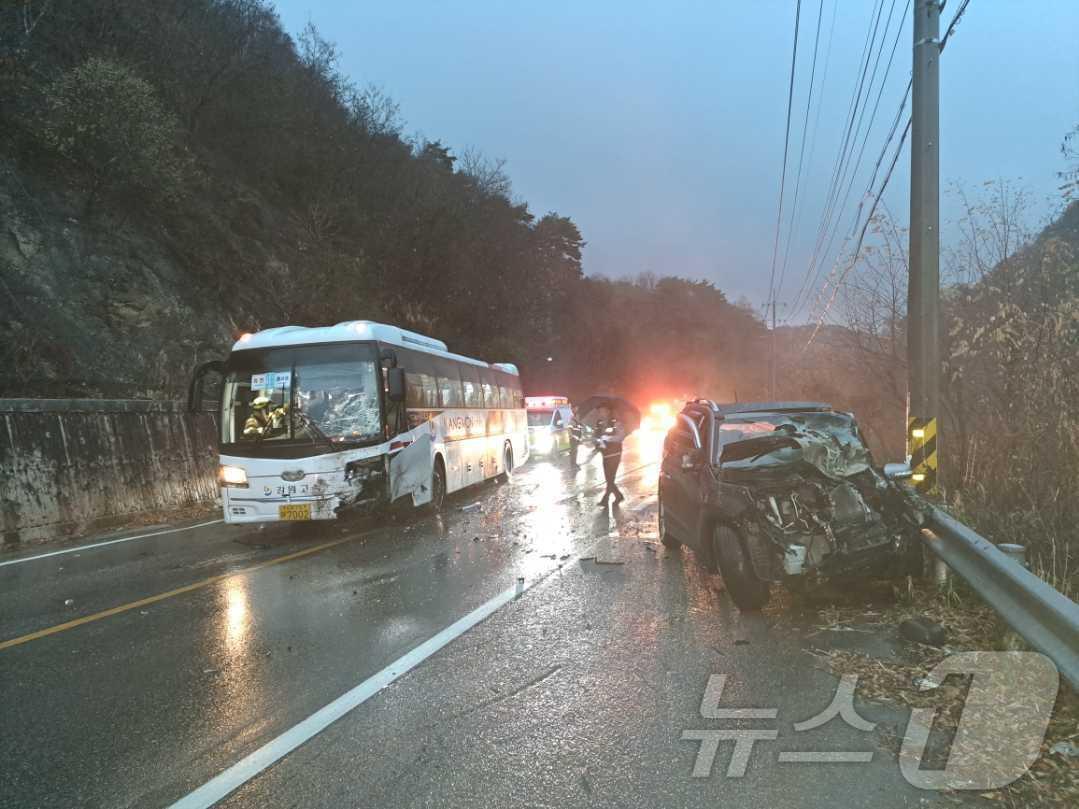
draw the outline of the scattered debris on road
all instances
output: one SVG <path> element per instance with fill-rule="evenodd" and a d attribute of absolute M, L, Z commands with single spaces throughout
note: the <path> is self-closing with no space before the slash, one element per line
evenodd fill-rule
<path fill-rule="evenodd" d="M 1055 744 L 1049 750 L 1050 754 L 1063 756 L 1069 758 L 1074 758 L 1079 757 L 1079 746 L 1071 741 L 1063 741 Z"/>
<path fill-rule="evenodd" d="M 940 624 L 923 617 L 915 617 L 901 622 L 898 627 L 900 635 L 910 641 L 935 646 L 943 646 L 947 637 L 946 631 Z"/>

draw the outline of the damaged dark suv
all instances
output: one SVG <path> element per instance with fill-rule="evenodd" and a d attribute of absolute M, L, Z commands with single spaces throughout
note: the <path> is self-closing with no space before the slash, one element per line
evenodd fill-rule
<path fill-rule="evenodd" d="M 659 519 L 661 539 L 669 547 L 683 544 L 693 549 L 708 569 L 720 571 L 733 601 L 742 609 L 759 609 L 769 601 L 770 583 L 781 582 L 801 590 L 824 579 L 904 575 L 921 571 L 922 545 L 917 533 L 922 516 L 910 492 L 873 465 L 871 454 L 853 416 L 825 404 L 788 402 L 723 404 L 698 399 L 687 404 L 666 437 L 659 485 Z"/>

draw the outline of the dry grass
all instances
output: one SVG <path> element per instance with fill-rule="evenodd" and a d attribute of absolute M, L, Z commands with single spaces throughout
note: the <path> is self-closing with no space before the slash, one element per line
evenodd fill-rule
<path fill-rule="evenodd" d="M 871 609 L 834 603 L 818 609 L 817 631 L 873 631 L 881 625 L 896 626 L 905 619 L 920 616 L 939 622 L 948 631 L 947 646 L 940 648 L 907 642 L 904 662 L 887 661 L 848 651 L 817 649 L 810 651 L 820 665 L 837 675 L 857 674 L 859 697 L 912 708 L 934 708 L 938 714 L 934 727 L 948 740 L 957 725 L 967 691 L 966 684 L 951 679 L 936 688 L 922 690 L 918 685 L 942 659 L 954 652 L 997 650 L 1010 645 L 993 610 L 951 592 L 940 594 L 931 586 L 910 587 L 894 604 Z M 1079 699 L 1065 684 L 1061 687 L 1039 757 L 1027 773 L 1004 788 L 976 794 L 1003 806 L 1016 809 L 1034 806 L 1055 807 L 1079 807 L 1079 759 L 1048 751 L 1059 742 L 1079 743 Z M 993 714 L 981 718 L 996 727 L 1009 727 L 1019 715 L 1034 708 L 1027 695 L 1033 691 L 1011 681 L 989 710 Z M 985 770 L 998 766 L 1005 752 L 1006 733 L 974 753 L 972 761 Z M 949 744 L 932 746 L 923 766 L 934 768 L 943 766 Z M 902 739 L 881 737 L 882 746 L 897 753 Z M 970 794 L 966 792 L 941 792 L 941 798 L 964 802 Z"/>

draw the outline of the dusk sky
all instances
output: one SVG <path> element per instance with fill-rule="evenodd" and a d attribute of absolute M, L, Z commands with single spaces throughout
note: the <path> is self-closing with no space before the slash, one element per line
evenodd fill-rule
<path fill-rule="evenodd" d="M 341 68 L 357 84 L 376 84 L 399 103 L 407 134 L 443 141 L 457 154 L 470 147 L 505 162 L 516 195 L 538 215 L 554 210 L 575 220 L 586 239 L 585 272 L 619 276 L 647 271 L 711 280 L 734 301 L 744 296 L 758 306 L 767 296 L 777 209 L 796 2 L 641 2 L 581 0 L 532 3 L 480 0 L 375 4 L 342 0 L 276 0 L 282 22 L 295 36 L 310 19 L 342 52 Z M 941 59 L 941 183 L 974 186 L 999 177 L 1020 183 L 1039 201 L 1039 216 L 1048 217 L 1060 204 L 1061 141 L 1079 121 L 1079 4 L 1075 0 L 973 0 Z M 874 0 L 824 0 L 816 79 L 791 255 L 779 301 L 791 299 L 806 272 L 869 30 L 876 15 Z M 899 22 L 898 46 L 835 242 L 837 247 L 849 229 L 910 77 L 911 13 L 904 0 L 883 0 L 882 24 L 893 14 L 868 109 L 872 110 Z M 788 175 L 787 214 L 796 178 L 820 0 L 802 0 Z M 909 151 L 905 149 L 883 200 L 898 219 L 908 219 Z M 947 196 L 941 207 L 945 242 L 958 209 Z M 960 2 L 950 0 L 942 15 L 942 34 Z"/>

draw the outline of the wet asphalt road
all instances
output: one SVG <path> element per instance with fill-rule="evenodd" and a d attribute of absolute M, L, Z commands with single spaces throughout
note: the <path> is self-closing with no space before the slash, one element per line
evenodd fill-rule
<path fill-rule="evenodd" d="M 697 569 L 690 552 L 664 550 L 655 539 L 656 443 L 647 443 L 626 452 L 622 483 L 630 499 L 612 516 L 594 507 L 603 479 L 597 464 L 572 475 L 559 464 L 533 460 L 507 485 L 476 488 L 450 499 L 442 517 L 399 515 L 395 520 L 347 520 L 298 534 L 287 526 L 240 528 L 217 524 L 0 567 L 0 807 L 154 807 L 171 805 L 525 577 L 529 589 L 223 799 L 221 806 L 368 807 L 453 806 L 916 806 L 925 795 L 904 783 L 892 756 L 882 751 L 877 734 L 906 720 L 881 706 L 858 706 L 879 732 L 858 731 L 837 719 L 813 731 L 794 732 L 792 724 L 818 714 L 833 699 L 835 678 L 815 668 L 805 648 L 821 644 L 794 621 L 740 613 L 723 593 L 720 580 Z M 692 777 L 700 742 L 683 738 L 683 732 L 747 729 L 777 730 L 778 739 L 757 742 L 744 777 L 726 777 L 732 742 L 721 741 L 711 776 Z M 723 705 L 776 709 L 776 719 L 713 719 L 700 714 L 705 685 L 712 674 L 727 674 Z M 865 764 L 779 762 L 780 750 L 875 751 Z M 2 562 L 69 546 L 43 546 Z"/>

